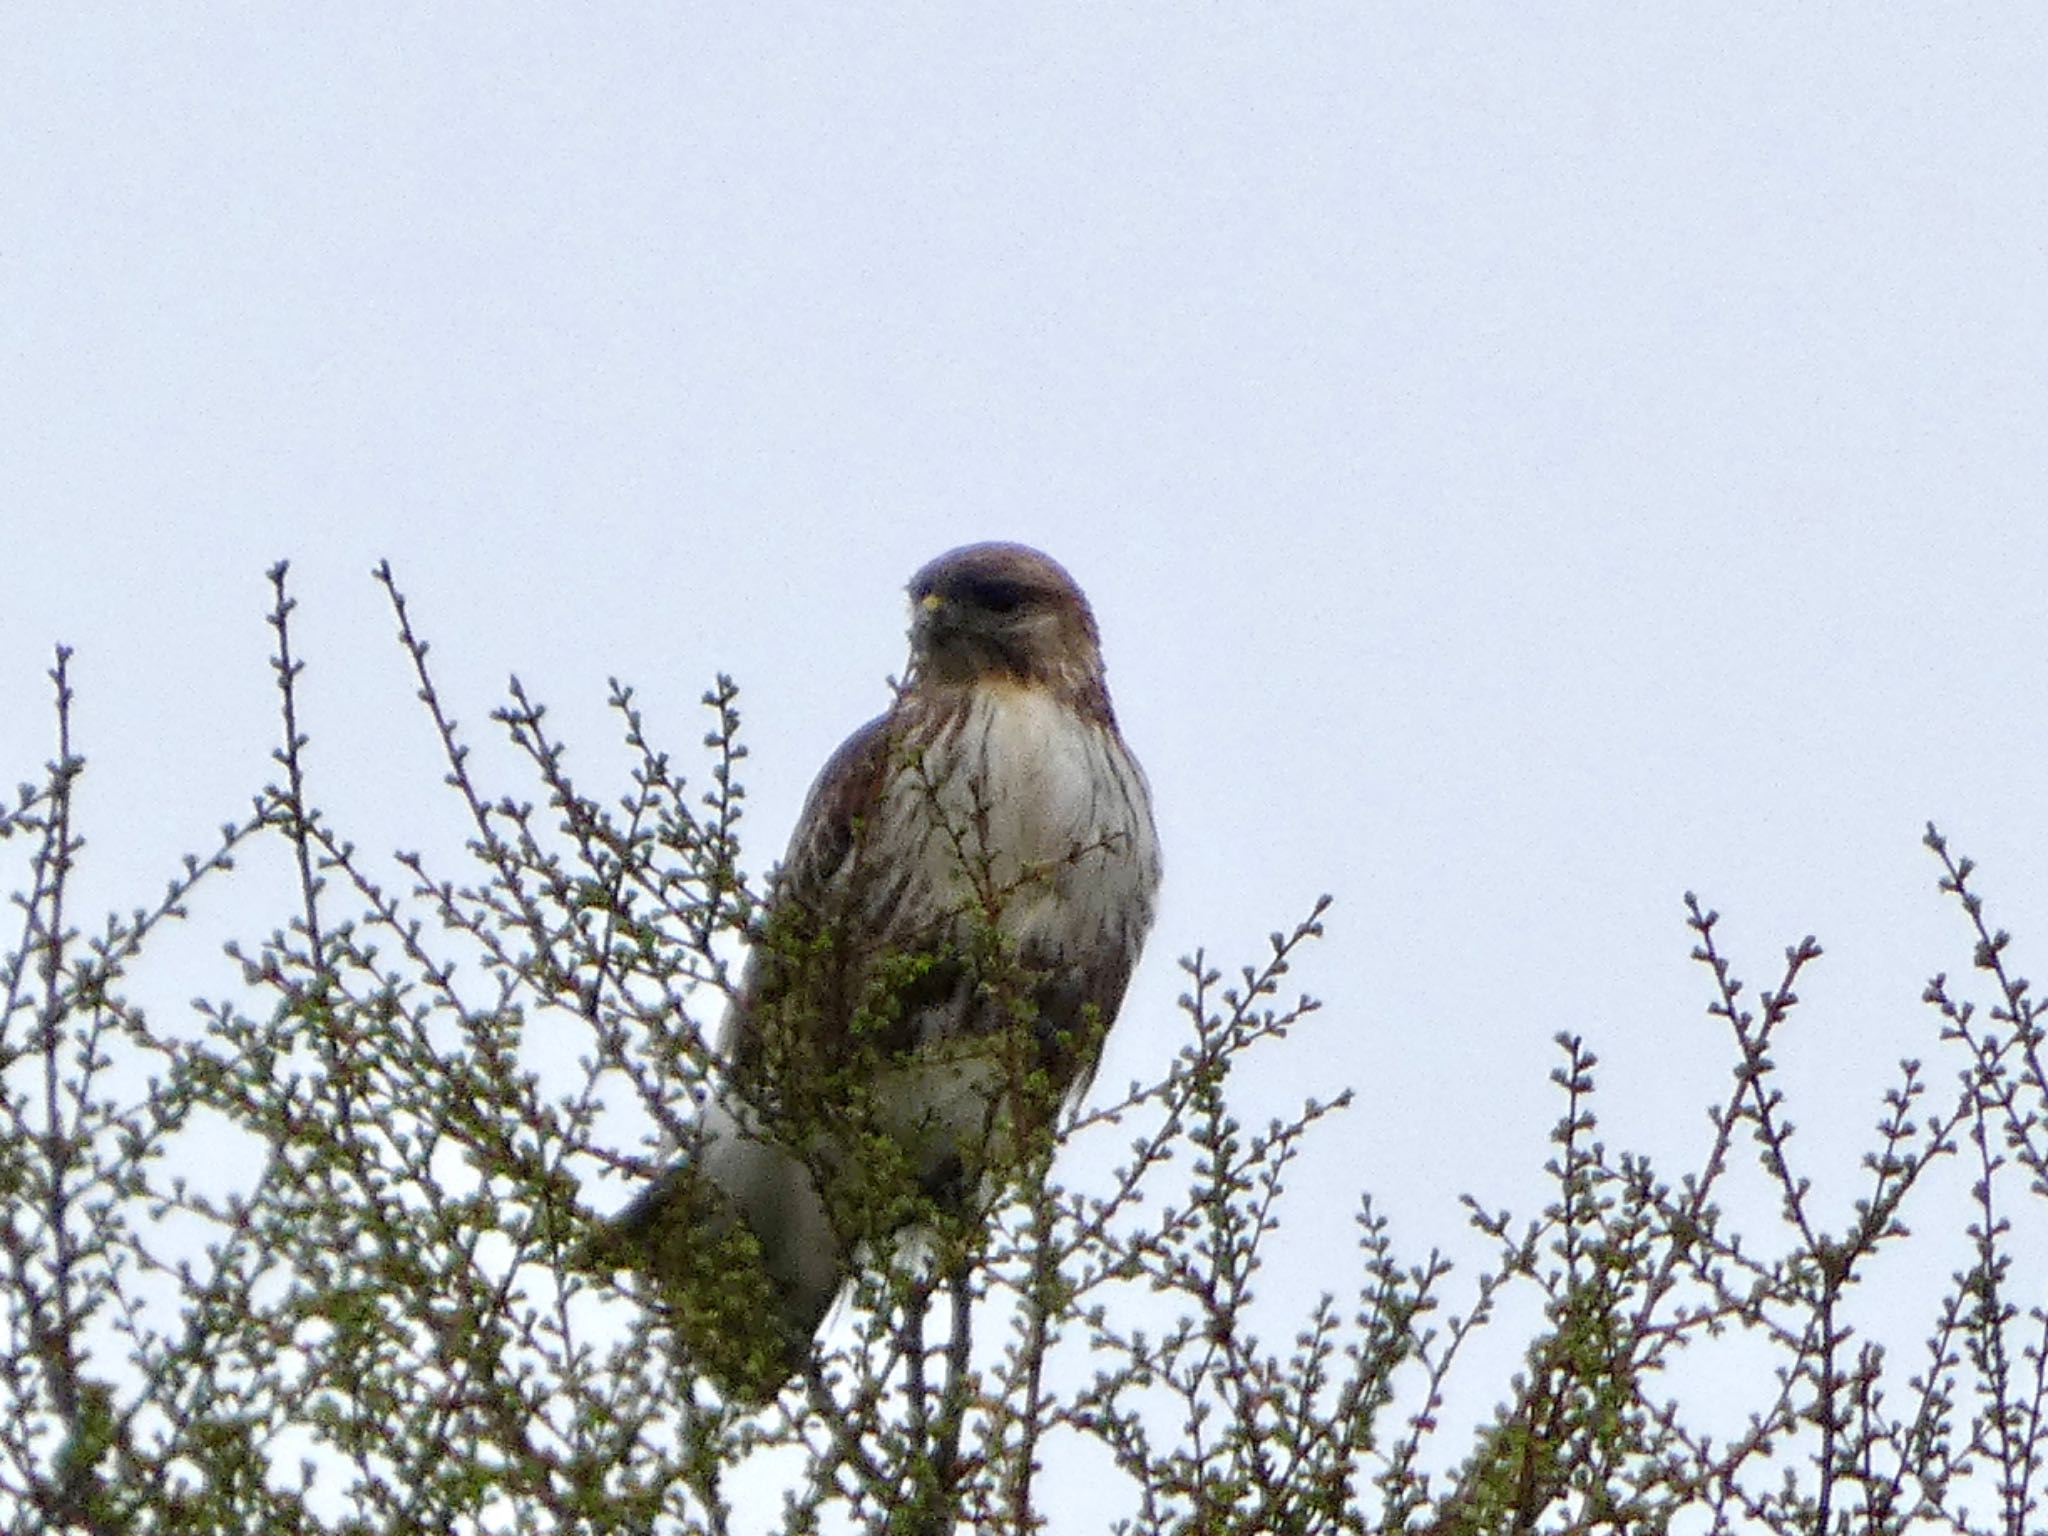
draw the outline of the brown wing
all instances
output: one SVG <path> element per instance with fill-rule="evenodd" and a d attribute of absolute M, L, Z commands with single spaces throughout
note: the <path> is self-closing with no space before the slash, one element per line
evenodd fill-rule
<path fill-rule="evenodd" d="M 1020 965 L 1039 978 L 1031 988 L 1042 1061 L 1069 1107 L 1086 1094 L 1096 1072 L 1105 1036 L 1118 1015 L 1152 920 L 1150 899 L 1107 911 L 1103 923 L 1060 933 L 1049 942 L 1024 945 L 1019 954 Z"/>
<path fill-rule="evenodd" d="M 834 753 L 811 788 L 752 945 L 724 1042 L 734 1085 L 761 1109 L 803 1115 L 846 1101 L 844 1076 L 908 1048 L 929 1008 L 961 992 L 965 970 L 945 945 L 951 914 L 922 901 L 915 875 L 929 828 L 889 811 L 888 785 L 933 721 L 907 694 L 891 712 L 864 725 Z"/>
<path fill-rule="evenodd" d="M 785 859 L 775 878 L 770 906 L 815 906 L 826 898 L 853 855 L 860 828 L 877 803 L 894 748 L 896 714 L 892 712 L 874 718 L 852 734 L 827 761 L 814 782 L 796 824 Z"/>
<path fill-rule="evenodd" d="M 1024 955 L 1024 963 L 1042 975 L 1033 992 L 1042 1061 L 1069 1106 L 1086 1094 L 1099 1063 L 1103 1039 L 1118 1014 L 1139 953 L 1143 934 L 1106 933 L 1092 943 L 1066 949 L 1056 956 Z"/>
<path fill-rule="evenodd" d="M 892 716 L 885 713 L 858 729 L 832 754 L 814 782 L 796 824 L 785 859 L 773 878 L 767 910 L 749 953 L 739 995 L 726 1027 L 725 1049 L 736 1085 L 750 1094 L 768 1090 L 786 1071 L 788 1053 L 801 1048 L 809 1054 L 825 1045 L 839 1001 L 844 986 L 830 985 L 825 946 L 845 951 L 853 937 L 844 931 L 843 873 L 853 859 L 862 828 L 877 803 L 892 754 Z"/>

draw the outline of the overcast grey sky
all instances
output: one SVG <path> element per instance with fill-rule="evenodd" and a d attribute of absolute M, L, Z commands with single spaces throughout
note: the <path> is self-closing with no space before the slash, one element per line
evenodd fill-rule
<path fill-rule="evenodd" d="M 1304 1168 L 1303 1286 L 1339 1283 L 1349 1191 L 1372 1186 L 1408 1247 L 1459 1240 L 1458 1192 L 1525 1204 L 1551 1119 L 1552 1032 L 1584 1030 L 1604 1055 L 1611 1138 L 1687 1158 L 1727 1074 L 1679 901 L 1697 886 L 1756 985 L 1805 931 L 1828 945 L 1783 1060 L 1825 1188 L 1840 1196 L 1895 1058 L 1933 1050 L 1920 985 L 1969 954 L 1917 837 L 1931 816 L 1982 862 L 1995 917 L 2048 947 L 2048 811 L 2041 791 L 2048 456 L 2048 23 L 2038 8 L 886 7 L 811 8 L 9 7 L 0 12 L 0 775 L 28 776 L 48 753 L 43 670 L 53 641 L 75 644 L 95 851 L 107 901 L 137 901 L 261 783 L 273 738 L 263 568 L 293 559 L 320 786 L 366 847 L 418 845 L 448 813 L 369 565 L 394 561 L 461 714 L 477 724 L 515 670 L 597 751 L 605 676 L 636 680 L 661 735 L 688 747 L 700 691 L 723 668 L 746 690 L 754 858 L 775 858 L 812 772 L 902 666 L 902 581 L 934 552 L 984 536 L 1029 540 L 1065 561 L 1096 602 L 1123 724 L 1153 778 L 1169 872 L 1164 910 L 1104 1076 L 1149 1073 L 1176 1044 L 1174 957 L 1201 945 L 1234 964 L 1332 890 L 1331 934 L 1300 975 L 1328 1009 L 1245 1090 L 1254 1111 L 1353 1084 L 1364 1098 Z"/>

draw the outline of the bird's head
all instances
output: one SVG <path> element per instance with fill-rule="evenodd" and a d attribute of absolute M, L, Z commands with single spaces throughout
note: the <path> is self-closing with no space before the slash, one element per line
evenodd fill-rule
<path fill-rule="evenodd" d="M 1102 693 L 1102 668 L 1097 627 L 1087 601 L 1068 573 L 1053 559 L 1025 545 L 985 542 L 948 551 L 923 567 L 909 583 L 913 617 L 911 633 L 913 674 L 923 681 L 962 685 L 997 678 L 1052 687 L 1080 699 Z"/>

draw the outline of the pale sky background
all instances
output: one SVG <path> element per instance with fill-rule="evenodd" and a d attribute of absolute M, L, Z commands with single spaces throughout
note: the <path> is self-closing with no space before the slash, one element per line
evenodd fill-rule
<path fill-rule="evenodd" d="M 1983 889 L 2029 959 L 2048 947 L 2048 804 L 2041 793 L 2048 454 L 2048 24 L 2037 8 L 889 7 L 5 8 L 0 34 L 0 778 L 30 777 L 49 754 L 45 670 L 54 641 L 75 645 L 94 881 L 104 905 L 140 902 L 264 781 L 275 732 L 263 569 L 292 558 L 319 796 L 367 849 L 459 837 L 370 565 L 394 561 L 457 712 L 478 728 L 516 670 L 596 764 L 610 764 L 605 677 L 636 681 L 656 732 L 688 756 L 716 670 L 743 685 L 755 862 L 775 859 L 812 773 L 903 665 L 903 580 L 935 552 L 986 536 L 1034 542 L 1068 564 L 1098 608 L 1120 716 L 1154 783 L 1169 878 L 1158 927 L 1103 1075 L 1154 1073 L 1180 1041 L 1174 959 L 1200 945 L 1234 966 L 1327 889 L 1340 899 L 1299 977 L 1327 1010 L 1243 1085 L 1250 1116 L 1353 1085 L 1361 1100 L 1302 1165 L 1282 1291 L 1347 1286 L 1354 1192 L 1372 1188 L 1406 1249 L 1475 1252 L 1456 1195 L 1531 1209 L 1552 1119 L 1553 1032 L 1583 1030 L 1604 1058 L 1604 1133 L 1689 1166 L 1728 1071 L 1679 899 L 1697 887 L 1756 989 L 1806 931 L 1828 946 L 1779 1060 L 1834 1224 L 1896 1058 L 1935 1051 L 1925 978 L 1967 969 L 1968 942 L 1918 836 L 1930 816 L 1983 865 Z M 218 938 L 261 935 L 281 911 L 203 904 L 195 975 L 166 977 L 164 1007 L 231 985 Z"/>

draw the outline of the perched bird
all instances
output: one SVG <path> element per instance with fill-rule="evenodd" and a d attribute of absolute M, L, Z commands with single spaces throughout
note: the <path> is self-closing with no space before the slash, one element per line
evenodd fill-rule
<path fill-rule="evenodd" d="M 941 1210 L 971 1218 L 1031 1122 L 1041 1125 L 1087 1087 L 1152 920 L 1161 865 L 1146 780 L 1120 734 L 1104 678 L 1096 621 L 1081 591 L 1057 562 L 1023 545 L 985 542 L 940 555 L 911 579 L 911 662 L 890 709 L 849 737 L 816 779 L 776 877 L 720 1042 L 721 1073 L 681 1160 L 613 1221 L 602 1238 L 605 1261 L 649 1275 L 690 1355 L 732 1399 L 765 1402 L 800 1368 L 824 1316 L 865 1250 Z"/>

